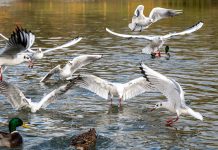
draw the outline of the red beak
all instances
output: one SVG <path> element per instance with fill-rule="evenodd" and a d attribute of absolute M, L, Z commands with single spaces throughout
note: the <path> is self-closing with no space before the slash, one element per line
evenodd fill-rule
<path fill-rule="evenodd" d="M 33 61 L 31 60 L 27 63 L 29 63 L 28 66 L 28 68 L 33 68 Z"/>

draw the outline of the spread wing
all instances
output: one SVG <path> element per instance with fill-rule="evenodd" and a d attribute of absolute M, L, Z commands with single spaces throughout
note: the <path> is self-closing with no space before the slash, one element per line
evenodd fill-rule
<path fill-rule="evenodd" d="M 39 108 L 42 107 L 44 108 L 48 106 L 48 105 L 56 100 L 58 96 L 62 95 L 68 91 L 70 89 L 71 89 L 72 86 L 75 85 L 75 84 L 80 77 L 79 76 L 70 80 L 69 81 L 68 83 L 54 90 L 42 98 L 38 105 L 39 105 Z"/>
<path fill-rule="evenodd" d="M 102 55 L 82 55 L 77 57 L 76 57 L 71 61 L 70 62 L 72 67 L 71 68 L 71 72 L 73 73 L 82 67 L 87 65 L 93 62 L 102 58 Z"/>
<path fill-rule="evenodd" d="M 19 89 L 15 86 L 11 84 L 4 81 L 0 81 L 0 94 L 7 98 L 8 102 L 12 105 L 13 108 L 18 109 L 24 106 L 28 105 L 27 99 L 23 93 L 22 93 L 20 89 Z"/>
<path fill-rule="evenodd" d="M 81 39 L 82 41 L 82 37 L 76 37 L 76 38 L 70 41 L 69 41 L 66 43 L 62 45 L 58 46 L 54 48 L 50 48 L 44 51 L 43 52 L 43 53 L 47 53 L 55 50 L 67 47 L 74 45 L 80 41 Z"/>
<path fill-rule="evenodd" d="M 170 79 L 163 75 L 153 70 L 142 63 L 139 65 L 141 65 L 140 70 L 141 68 L 141 72 L 144 76 L 144 78 L 152 84 L 152 86 L 162 93 L 162 94 L 166 96 L 168 100 L 169 101 L 171 102 L 173 106 L 175 106 L 179 104 L 184 104 L 184 93 L 180 85 L 175 81 L 171 79 Z"/>
<path fill-rule="evenodd" d="M 170 33 L 164 36 L 161 36 L 166 39 L 170 38 L 174 36 L 181 35 L 189 34 L 198 30 L 202 27 L 204 23 L 201 21 L 192 26 L 181 32 Z"/>
<path fill-rule="evenodd" d="M 95 93 L 101 97 L 105 99 L 108 99 L 108 95 L 110 94 L 110 91 L 116 90 L 116 87 L 111 83 L 96 76 L 92 75 L 80 75 L 80 78 L 78 82 L 77 83 L 78 86 L 80 87 L 88 90 Z"/>
<path fill-rule="evenodd" d="M 150 82 L 149 82 L 143 77 L 139 77 L 124 84 L 123 97 L 124 100 L 129 99 L 136 96 L 141 94 L 147 91 L 153 91 L 154 88 L 152 87 Z"/>
<path fill-rule="evenodd" d="M 24 29 L 17 27 L 15 31 L 15 32 L 12 33 L 11 36 L 7 42 L 6 45 L 3 49 L 1 55 L 4 56 L 10 56 L 12 57 L 21 52 L 25 50 L 30 48 L 34 42 L 35 38 L 35 34 L 34 36 L 30 31 L 28 31 L 25 29 Z"/>
<path fill-rule="evenodd" d="M 157 8 L 153 8 L 149 15 L 149 18 L 152 19 L 152 22 L 155 22 L 161 19 L 171 17 L 178 16 L 176 15 L 182 14 L 182 10 L 167 9 L 165 8 L 155 7 Z"/>
<path fill-rule="evenodd" d="M 60 65 L 58 65 L 55 67 L 46 74 L 40 81 L 41 82 L 46 82 L 53 74 L 58 73 L 62 70 L 61 69 Z"/>
<path fill-rule="evenodd" d="M 114 32 L 107 28 L 106 27 L 106 31 L 110 33 L 111 34 L 121 37 L 126 38 L 132 38 L 145 39 L 151 41 L 154 39 L 154 36 L 150 36 L 140 35 L 133 35 L 121 34 Z"/>

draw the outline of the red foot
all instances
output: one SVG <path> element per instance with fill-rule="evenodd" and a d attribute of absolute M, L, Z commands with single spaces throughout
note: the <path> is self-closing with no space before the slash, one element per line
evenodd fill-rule
<path fill-rule="evenodd" d="M 159 50 L 155 52 L 155 57 L 161 57 L 161 54 Z"/>
<path fill-rule="evenodd" d="M 179 117 L 178 116 L 175 118 L 173 118 L 165 121 L 167 122 L 166 125 L 167 126 L 171 126 L 176 122 L 178 121 Z"/>

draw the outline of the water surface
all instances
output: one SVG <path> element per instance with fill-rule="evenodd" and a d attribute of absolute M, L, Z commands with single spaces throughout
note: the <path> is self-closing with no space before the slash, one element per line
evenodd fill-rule
<path fill-rule="evenodd" d="M 218 129 L 218 91 L 217 50 L 218 22 L 214 19 L 218 13 L 218 3 L 213 0 L 180 0 L 176 1 L 172 0 L 159 1 L 145 0 L 97 0 L 83 1 L 77 0 L 73 1 L 67 0 L 41 1 L 25 0 L 0 1 L 0 32 L 9 37 L 16 24 L 20 25 L 32 31 L 36 36 L 34 47 L 51 47 L 59 45 L 77 36 L 83 36 L 83 40 L 74 46 L 50 53 L 45 59 L 37 61 L 33 69 L 28 69 L 26 64 L 8 68 L 4 75 L 4 79 L 17 85 L 26 95 L 35 101 L 39 101 L 42 96 L 59 86 L 54 80 L 44 85 L 39 83 L 40 78 L 52 68 L 59 64 L 63 65 L 69 60 L 80 54 L 103 54 L 104 58 L 80 70 L 80 73 L 89 73 L 114 82 L 125 82 L 141 76 L 138 63 L 142 61 L 150 67 L 174 79 L 181 84 L 185 92 L 185 99 L 190 102 L 190 107 L 204 115 L 204 122 L 197 120 L 190 116 L 182 117 L 174 127 L 165 127 L 165 120 L 170 116 L 176 116 L 164 110 L 159 110 L 155 112 L 147 112 L 148 108 L 157 102 L 166 99 L 161 93 L 145 93 L 124 102 L 121 111 L 117 106 L 118 101 L 115 97 L 113 107 L 109 107 L 110 102 L 92 93 L 82 89 L 74 88 L 45 109 L 33 114 L 27 111 L 15 111 L 7 102 L 4 97 L 0 96 L 0 130 L 7 131 L 6 123 L 9 118 L 17 116 L 35 125 L 31 130 L 18 128 L 24 139 L 24 144 L 22 148 L 26 150 L 43 149 L 51 150 L 56 149 L 74 149 L 69 147 L 71 137 L 95 127 L 98 134 L 96 149 L 217 149 Z M 170 60 L 160 59 L 151 60 L 149 56 L 141 54 L 141 50 L 146 43 L 142 40 L 128 40 L 113 36 L 105 31 L 106 27 L 120 33 L 131 33 L 127 26 L 130 21 L 135 8 L 142 3 L 145 7 L 145 14 L 149 13 L 152 8 L 157 6 L 184 10 L 184 14 L 178 17 L 162 20 L 154 24 L 147 30 L 139 34 L 154 35 L 162 35 L 169 32 L 180 31 L 201 20 L 205 23 L 202 29 L 188 36 L 177 37 L 167 42 L 172 56 Z M 4 40 L 0 39 L 0 46 L 4 46 Z"/>

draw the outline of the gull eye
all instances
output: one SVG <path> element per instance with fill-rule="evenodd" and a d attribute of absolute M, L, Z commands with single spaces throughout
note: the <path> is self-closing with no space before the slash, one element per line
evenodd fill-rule
<path fill-rule="evenodd" d="M 162 103 L 159 105 L 162 106 Z"/>
<path fill-rule="evenodd" d="M 26 56 L 24 56 L 24 59 L 26 59 Z"/>

